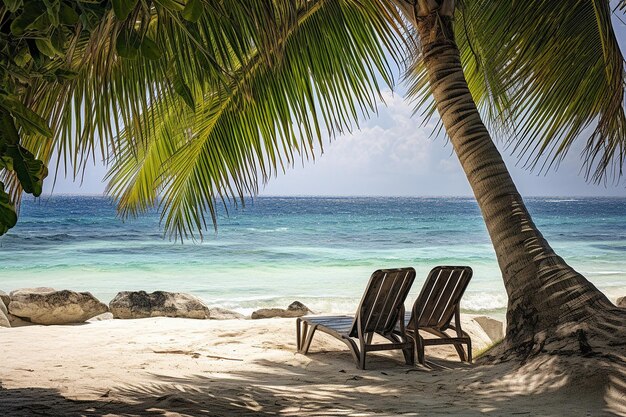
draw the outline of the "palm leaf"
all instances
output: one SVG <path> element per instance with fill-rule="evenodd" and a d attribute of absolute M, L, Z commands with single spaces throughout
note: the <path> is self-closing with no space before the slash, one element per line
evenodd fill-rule
<path fill-rule="evenodd" d="M 462 0 L 456 14 L 455 29 L 468 85 L 486 121 L 499 137 L 503 137 L 526 167 L 544 170 L 557 166 L 576 140 L 586 140 L 583 161 L 587 178 L 596 182 L 611 177 L 617 180 L 622 174 L 626 149 L 626 119 L 624 111 L 624 61 L 612 28 L 609 1 L 593 0 L 512 2 L 495 2 L 484 0 Z M 423 69 L 418 62 L 413 62 L 409 72 L 412 96 L 417 104 L 429 104 L 428 111 L 434 111 Z"/>
<path fill-rule="evenodd" d="M 111 168 L 108 191 L 119 200 L 121 214 L 133 215 L 155 205 L 159 198 L 166 230 L 180 237 L 202 231 L 207 225 L 206 213 L 216 222 L 215 201 L 257 193 L 259 184 L 300 158 L 312 157 L 316 148 L 321 146 L 324 130 L 331 136 L 354 127 L 359 115 L 375 111 L 378 96 L 377 73 L 391 85 L 391 72 L 385 55 L 386 49 L 397 50 L 396 38 L 386 13 L 391 13 L 376 2 L 327 1 L 302 2 L 300 8 L 287 10 L 276 8 L 258 18 L 274 22 L 254 25 L 275 28 L 271 39 L 259 38 L 246 57 L 236 57 L 241 66 L 229 74 L 230 83 L 205 83 L 195 88 L 195 111 L 183 105 L 176 96 L 166 94 L 153 103 L 146 119 L 156 124 L 145 143 L 126 138 L 131 132 L 125 132 L 125 143 Z M 247 18 L 248 25 L 255 20 Z"/>
<path fill-rule="evenodd" d="M 75 74 L 72 79 L 53 82 L 42 79 L 33 83 L 23 96 L 24 104 L 48 121 L 54 131 L 54 143 L 50 144 L 44 137 L 23 134 L 23 143 L 47 163 L 55 155 L 66 175 L 80 176 L 88 162 L 97 158 L 111 159 L 119 146 L 122 131 L 131 132 L 126 138 L 142 141 L 152 127 L 144 118 L 151 103 L 168 91 L 174 90 L 176 81 L 185 85 L 201 85 L 194 81 L 199 79 L 208 84 L 229 82 L 226 75 L 241 64 L 235 57 L 245 57 L 254 43 L 269 41 L 259 35 L 259 29 L 240 24 L 242 16 L 264 13 L 258 2 L 231 0 L 206 4 L 199 20 L 193 23 L 184 20 L 179 13 L 158 2 L 140 0 L 125 21 L 118 20 L 111 9 L 87 37 L 80 34 L 72 39 L 65 61 L 59 60 L 58 65 Z M 122 59 L 115 47 L 122 36 L 128 38 L 129 31 L 151 43 L 151 47 L 139 52 L 136 59 Z M 17 198 L 21 191 L 15 183 L 12 190 Z M 161 59 L 156 59 L 155 46 L 159 49 Z"/>

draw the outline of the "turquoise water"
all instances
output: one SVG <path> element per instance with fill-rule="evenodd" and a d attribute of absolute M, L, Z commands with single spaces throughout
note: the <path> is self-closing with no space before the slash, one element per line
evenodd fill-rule
<path fill-rule="evenodd" d="M 377 268 L 414 266 L 419 274 L 410 299 L 414 299 L 431 267 L 443 264 L 470 265 L 474 270 L 474 277 L 461 304 L 465 311 L 502 314 L 506 305 L 506 296 L 494 253 L 476 203 L 472 198 L 291 198 L 263 197 L 247 203 L 245 208 L 230 207 L 228 215 L 220 213 L 218 233 L 207 232 L 202 242 L 175 243 L 164 238 L 157 212 L 124 223 L 117 217 L 111 201 L 103 197 L 55 196 L 38 201 L 26 200 L 22 207 L 19 224 L 0 240 L 0 289 L 7 291 L 22 287 L 43 286 L 90 291 L 106 303 L 121 290 L 163 290 L 191 292 L 210 303 L 247 313 L 259 307 L 284 306 L 297 299 L 319 312 L 346 312 L 354 310 L 371 272 Z M 527 204 L 539 227 L 558 253 L 614 300 L 626 294 L 626 198 L 527 198 Z"/>

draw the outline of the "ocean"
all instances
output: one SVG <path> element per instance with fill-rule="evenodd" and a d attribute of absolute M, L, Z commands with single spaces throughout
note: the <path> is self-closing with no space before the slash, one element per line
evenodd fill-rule
<path fill-rule="evenodd" d="M 350 312 L 355 310 L 370 274 L 378 268 L 414 266 L 418 277 L 408 300 L 415 298 L 430 269 L 437 265 L 470 265 L 475 273 L 462 302 L 462 309 L 467 312 L 503 316 L 506 308 L 506 295 L 492 246 L 476 203 L 472 198 L 288 197 L 261 197 L 219 213 L 217 232 L 207 230 L 202 241 L 171 241 L 164 234 L 157 211 L 124 222 L 117 216 L 113 202 L 106 197 L 54 195 L 36 200 L 26 198 L 22 205 L 18 225 L 0 240 L 0 289 L 8 292 L 17 288 L 41 286 L 90 292 L 107 304 L 119 290 L 159 290 L 189 292 L 203 298 L 209 304 L 248 313 L 260 307 L 285 307 L 296 299 L 318 312 Z M 613 300 L 626 294 L 626 198 L 527 198 L 526 203 L 538 227 L 557 252 Z"/>

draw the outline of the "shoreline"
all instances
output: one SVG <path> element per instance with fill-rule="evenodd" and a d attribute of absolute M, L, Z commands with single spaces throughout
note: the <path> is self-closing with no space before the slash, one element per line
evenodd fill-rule
<path fill-rule="evenodd" d="M 341 310 L 326 311 L 310 308 L 299 300 L 292 301 L 288 306 L 264 305 L 254 309 L 230 309 L 220 305 L 212 305 L 194 294 L 179 292 L 157 291 L 149 293 L 142 291 L 121 291 L 106 304 L 88 291 L 61 290 L 50 287 L 19 288 L 8 293 L 1 291 L 0 327 L 19 327 L 39 324 L 44 325 L 61 325 L 117 319 L 133 319 L 162 317 L 219 320 L 236 319 L 287 318 L 311 315 L 353 315 L 358 304 L 354 301 L 355 307 L 347 305 Z M 462 311 L 463 315 L 469 317 L 484 317 L 489 320 L 501 322 L 503 329 L 506 319 L 504 311 L 481 313 Z M 412 300 L 408 298 L 405 304 L 406 312 L 412 309 Z"/>

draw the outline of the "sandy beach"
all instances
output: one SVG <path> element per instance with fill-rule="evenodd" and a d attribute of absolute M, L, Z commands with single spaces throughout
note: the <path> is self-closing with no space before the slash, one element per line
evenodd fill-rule
<path fill-rule="evenodd" d="M 369 355 L 367 370 L 358 371 L 343 344 L 323 334 L 317 335 L 308 357 L 295 352 L 295 319 L 235 320 L 199 320 L 172 318 L 150 318 L 134 320 L 107 320 L 69 326 L 34 326 L 0 329 L 1 352 L 0 371 L 0 413 L 4 416 L 110 416 L 114 415 L 137 416 L 324 415 L 328 416 L 411 415 L 593 416 L 626 415 L 626 370 L 614 363 L 626 363 L 622 355 L 610 366 L 601 359 L 544 355 L 520 367 L 510 362 L 497 365 L 471 365 L 460 363 L 451 349 L 434 347 L 427 350 L 430 369 L 408 366 L 403 363 L 401 354 L 393 352 Z M 468 324 L 466 328 L 472 336 L 476 353 L 490 342 L 480 329 Z"/>

